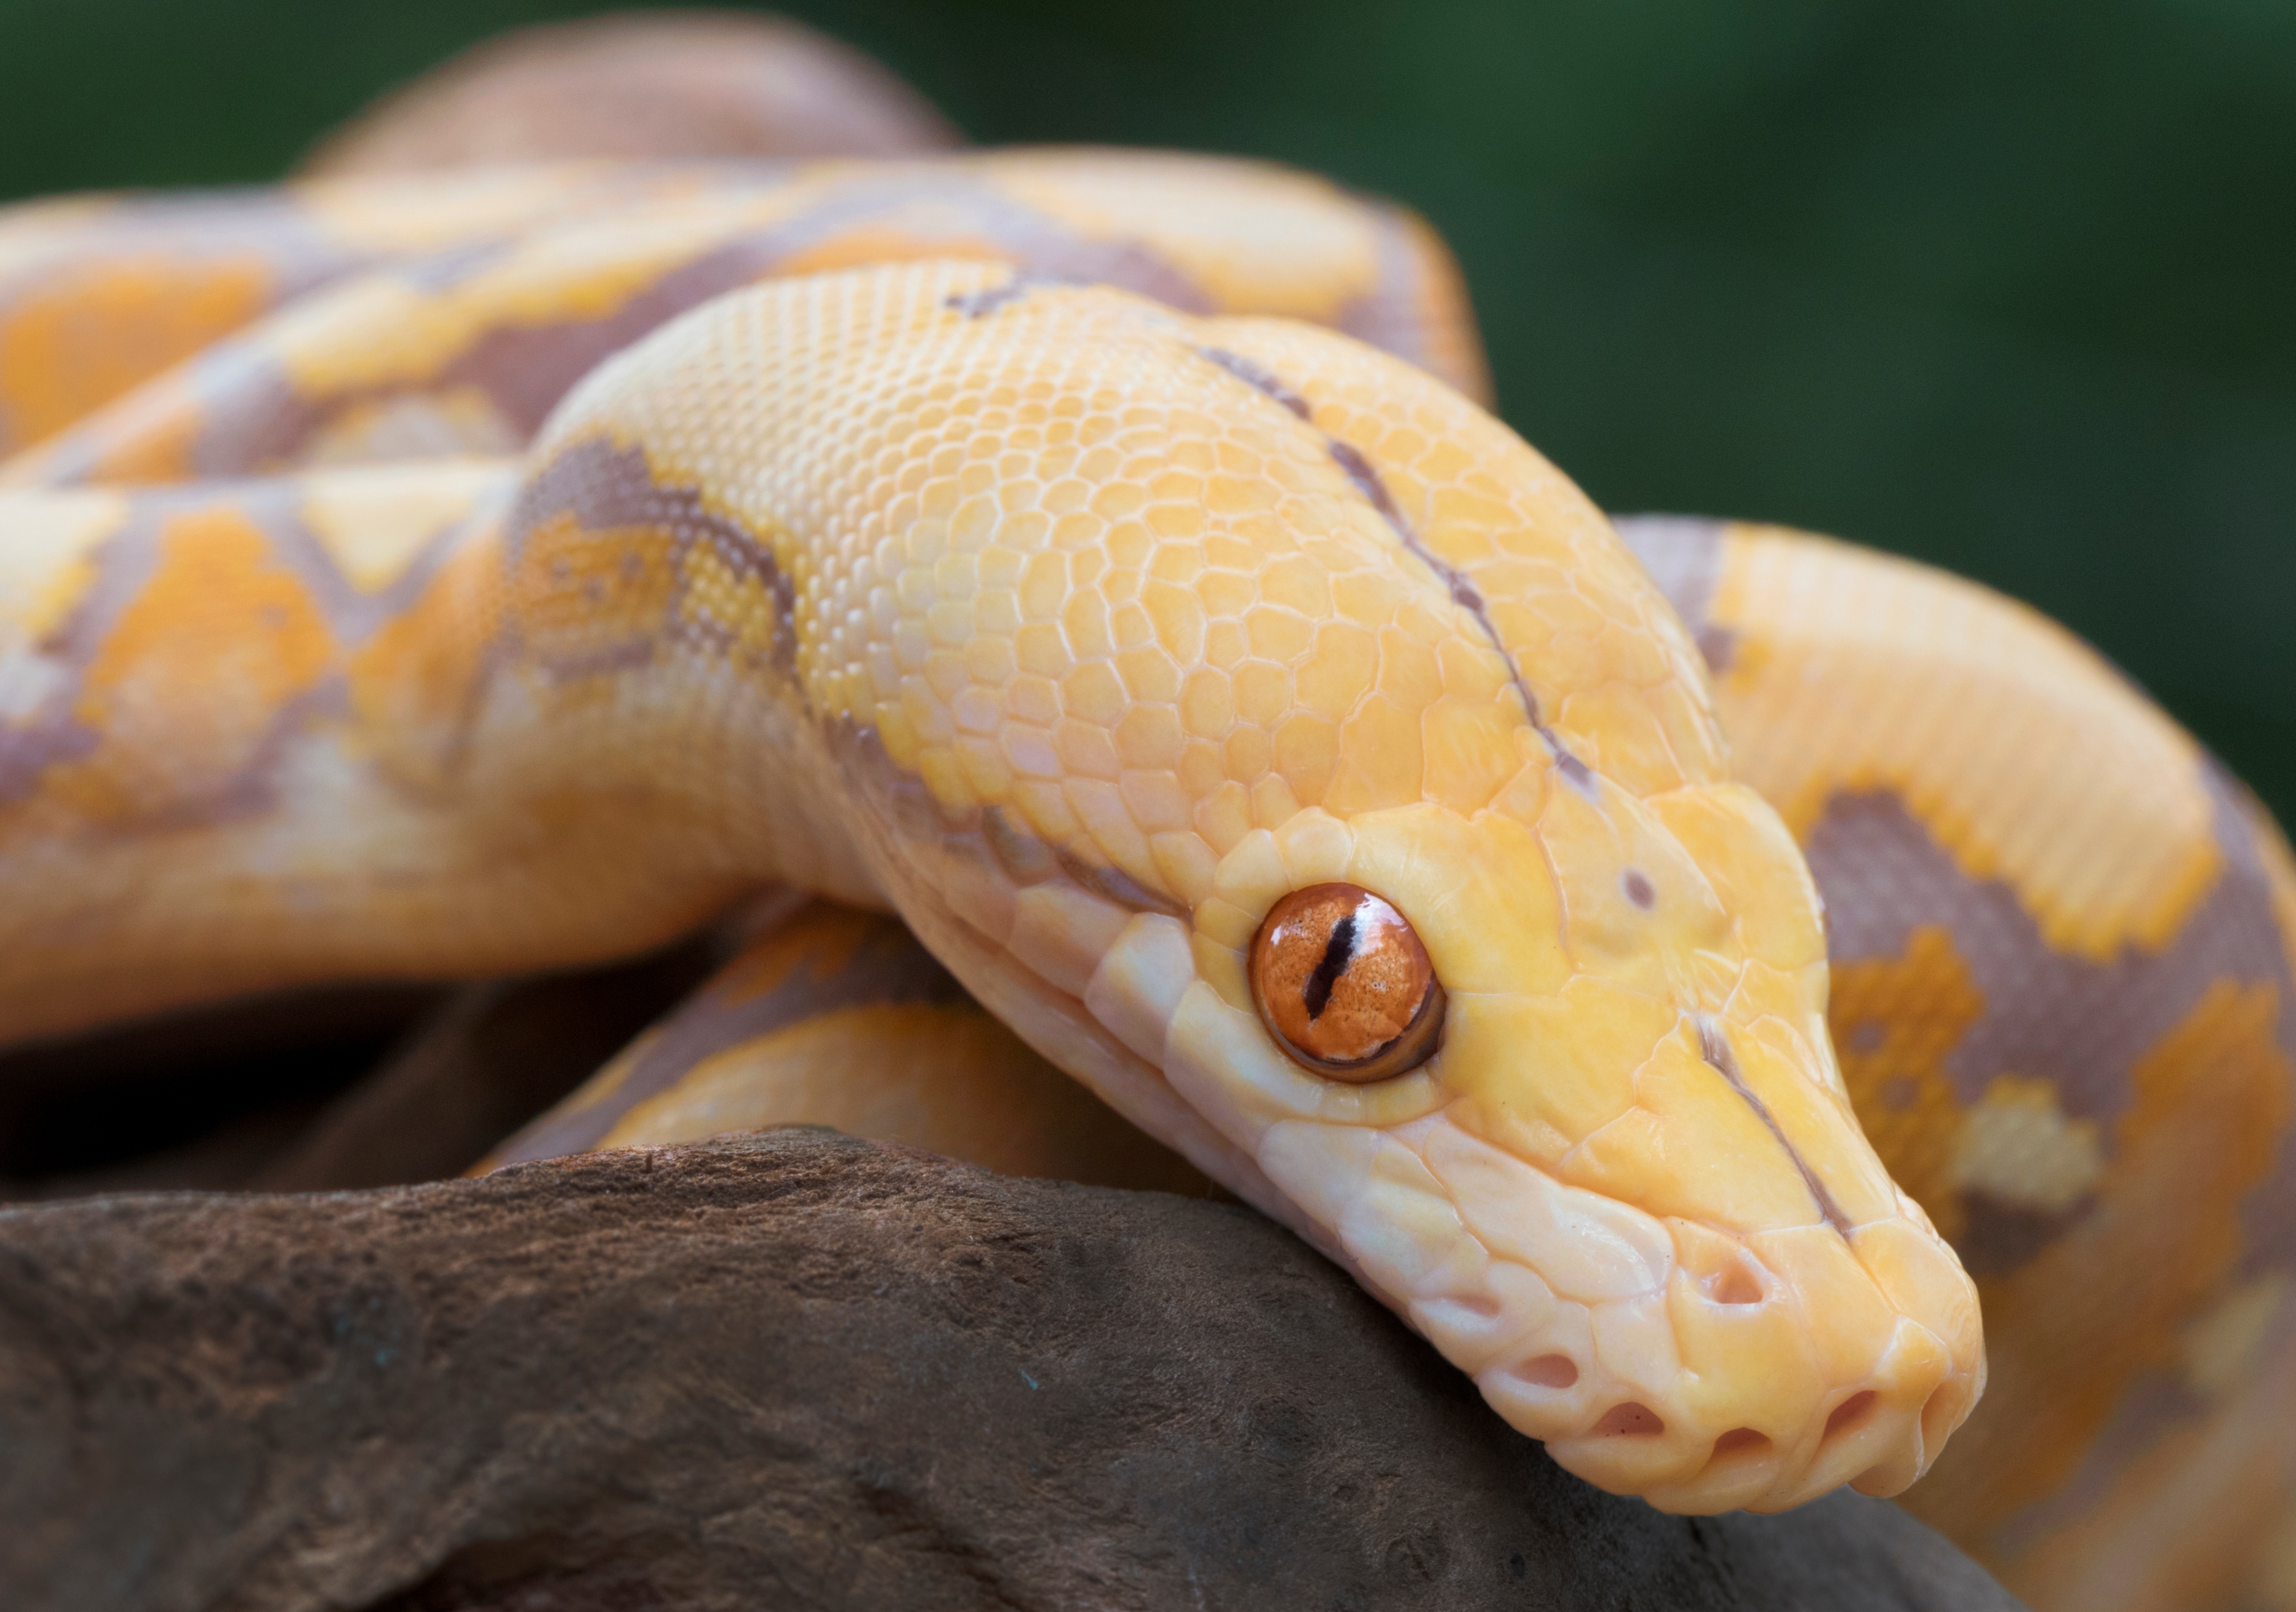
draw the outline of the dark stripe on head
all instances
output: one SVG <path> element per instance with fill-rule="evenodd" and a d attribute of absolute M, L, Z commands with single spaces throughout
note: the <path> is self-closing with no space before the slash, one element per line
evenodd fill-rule
<path fill-rule="evenodd" d="M 1268 397 L 1304 421 L 1311 418 L 1311 407 L 1307 399 L 1268 370 L 1251 360 L 1222 349 L 1208 347 L 1196 349 L 1200 355 Z"/>
<path fill-rule="evenodd" d="M 1796 1149 L 1760 1097 L 1747 1085 L 1735 1062 L 1726 1028 L 1712 1014 L 1694 1015 L 1702 1057 L 1756 1113 L 1796 1167 L 1825 1221 L 1846 1238 L 1853 1229 L 1827 1188 Z"/>
<path fill-rule="evenodd" d="M 978 319 L 989 316 L 1025 299 L 1039 284 L 1029 275 L 1017 274 L 1003 284 L 971 292 L 953 294 L 944 299 L 944 305 L 970 319 Z"/>
<path fill-rule="evenodd" d="M 1455 604 L 1470 612 L 1503 662 L 1529 720 L 1556 761 L 1559 774 L 1578 793 L 1591 800 L 1596 794 L 1594 775 L 1544 720 L 1536 696 L 1529 688 L 1513 654 L 1488 613 L 1485 599 L 1465 574 L 1427 547 L 1406 522 L 1379 473 L 1357 448 L 1329 432 L 1322 432 L 1328 455 L 1355 489 L 1379 513 L 1406 549 L 1436 572 Z M 1310 418 L 1305 396 L 1259 365 L 1220 350 L 1199 349 L 1199 354 L 1304 419 Z"/>

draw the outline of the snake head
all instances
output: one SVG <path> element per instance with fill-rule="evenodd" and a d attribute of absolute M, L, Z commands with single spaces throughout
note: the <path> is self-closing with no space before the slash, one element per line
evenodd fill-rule
<path fill-rule="evenodd" d="M 1702 661 L 1661 596 L 1586 497 L 1504 426 L 1424 374 L 1331 333 L 1278 320 L 1193 319 L 1117 292 L 1019 282 L 995 266 L 922 263 L 783 283 L 713 305 L 601 373 L 595 396 L 710 396 L 706 433 L 679 448 L 673 424 L 574 405 L 564 427 L 646 440 L 654 480 L 706 481 L 712 464 L 761 463 L 720 513 L 774 542 L 797 640 L 788 662 L 839 780 L 808 819 L 849 825 L 877 883 L 938 956 L 1039 1050 L 1217 1178 L 1329 1252 L 1473 1378 L 1496 1411 L 1591 1482 L 1680 1511 L 1788 1508 L 1845 1483 L 1883 1495 L 1914 1482 L 1976 1401 L 1985 1371 L 1975 1289 L 1863 1138 L 1828 1041 L 1824 926 L 1811 876 L 1781 819 L 1729 774 Z M 848 479 L 794 497 L 800 471 Z"/>
<path fill-rule="evenodd" d="M 1195 982 L 1179 997 L 1164 1046 L 1163 1076 L 1236 1140 L 1291 1216 L 1475 1379 L 1490 1404 L 1577 1474 L 1673 1510 L 1784 1509 L 1848 1482 L 1872 1494 L 1897 1493 L 1919 1476 L 1975 1402 L 1984 1371 L 1974 1292 L 1951 1252 L 1873 1156 L 1842 1090 L 1824 1025 L 1824 940 L 1816 895 L 1790 836 L 1759 798 L 1727 782 L 1637 796 L 1597 773 L 1577 782 L 1532 753 L 1524 812 L 1421 802 L 1347 816 L 1311 808 L 1232 852 L 1194 917 Z M 1414 1061 L 1362 1080 L 1304 1051 L 1287 1032 L 1320 998 L 1324 1022 L 1362 997 L 1411 997 L 1415 958 L 1394 959 L 1399 923 L 1423 950 L 1434 1030 L 1406 1025 L 1386 1040 Z M 1284 908 L 1357 898 L 1382 910 L 1375 922 L 1285 928 Z M 1283 966 L 1286 944 L 1317 954 L 1314 972 Z"/>

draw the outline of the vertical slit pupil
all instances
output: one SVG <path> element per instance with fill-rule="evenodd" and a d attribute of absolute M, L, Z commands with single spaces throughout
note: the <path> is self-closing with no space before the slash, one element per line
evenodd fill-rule
<path fill-rule="evenodd" d="M 1334 925 L 1316 967 L 1305 987 L 1304 1000 L 1311 1024 L 1325 1010 L 1336 983 L 1352 959 L 1356 932 L 1356 915 L 1350 911 Z"/>

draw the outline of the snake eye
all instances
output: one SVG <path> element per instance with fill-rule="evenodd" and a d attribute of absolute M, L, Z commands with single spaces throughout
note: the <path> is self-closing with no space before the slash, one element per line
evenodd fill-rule
<path fill-rule="evenodd" d="M 1399 1074 L 1424 1061 L 1437 1047 L 1444 1015 L 1444 994 L 1422 942 L 1390 903 L 1353 884 L 1333 883 L 1308 886 L 1285 896 L 1270 911 L 1252 942 L 1250 983 L 1260 1016 L 1294 1059 L 1317 1073 L 1353 1083 L 1367 1083 Z"/>

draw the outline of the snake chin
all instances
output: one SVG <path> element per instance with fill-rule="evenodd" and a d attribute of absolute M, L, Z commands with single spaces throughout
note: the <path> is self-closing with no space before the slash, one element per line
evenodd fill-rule
<path fill-rule="evenodd" d="M 1790 1509 L 1847 1483 L 1871 1495 L 1896 1494 L 1920 1476 L 1982 1392 L 1983 1356 L 1971 1337 L 1941 1338 L 1887 1295 L 1918 1285 L 1928 1297 L 1960 1274 L 1939 1266 L 1952 1255 L 1905 1216 L 1842 1235 L 1824 1223 L 1742 1238 L 1567 1186 L 1437 1114 L 1389 1130 L 1292 1120 L 1268 1128 L 1257 1155 L 1264 1174 L 1323 1229 L 1359 1277 L 1476 1382 L 1488 1402 L 1518 1430 L 1544 1441 L 1560 1465 L 1598 1485 L 1678 1513 Z"/>

